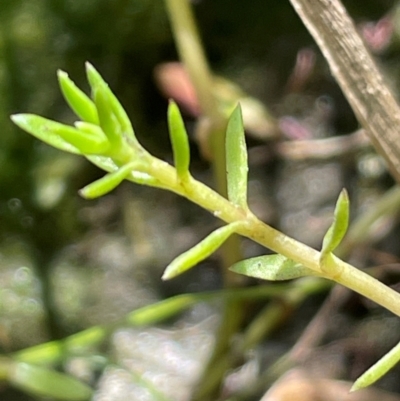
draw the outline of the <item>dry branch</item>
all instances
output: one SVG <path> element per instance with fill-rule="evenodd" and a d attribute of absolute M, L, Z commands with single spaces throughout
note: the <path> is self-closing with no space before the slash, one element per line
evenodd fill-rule
<path fill-rule="evenodd" d="M 373 144 L 377 150 L 385 159 L 394 178 L 400 184 L 400 109 L 393 95 L 366 48 L 351 19 L 339 0 L 290 0 L 294 8 L 317 43 L 329 64 L 332 73 L 336 79 L 362 125 L 366 130 Z"/>

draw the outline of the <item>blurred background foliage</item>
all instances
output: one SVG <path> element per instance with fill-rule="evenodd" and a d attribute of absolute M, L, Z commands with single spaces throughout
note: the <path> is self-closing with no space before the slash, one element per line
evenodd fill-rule
<path fill-rule="evenodd" d="M 160 285 L 160 273 L 170 259 L 208 231 L 211 219 L 204 213 L 171 195 L 128 185 L 101 200 L 90 202 L 78 198 L 77 190 L 102 174 L 84 160 L 58 151 L 40 143 L 11 124 L 9 115 L 18 112 L 29 112 L 66 122 L 73 122 L 74 118 L 61 97 L 56 78 L 56 69 L 66 70 L 77 85 L 86 89 L 83 64 L 87 59 L 101 72 L 130 115 L 139 138 L 156 155 L 171 160 L 166 124 L 166 101 L 155 84 L 153 71 L 160 63 L 178 60 L 163 2 L 158 0 L 1 0 L 0 6 L 0 348 L 7 352 L 66 335 L 89 325 L 111 320 L 136 307 L 178 292 L 218 288 L 218 274 L 209 265 L 174 284 Z M 356 120 L 332 78 L 321 56 L 288 1 L 260 0 L 196 0 L 193 4 L 206 51 L 214 71 L 232 80 L 269 107 L 276 117 L 287 114 L 299 115 L 323 95 L 334 111 L 330 126 L 334 133 L 348 133 L 357 128 Z M 308 46 L 316 52 L 317 62 L 313 77 L 307 87 L 294 97 L 288 97 L 287 84 L 299 51 Z M 374 21 L 389 12 L 396 13 L 396 0 L 348 0 L 343 2 L 357 22 Z M 397 90 L 399 51 L 399 22 L 395 19 L 394 34 L 389 47 L 379 56 Z M 194 166 L 199 176 L 209 179 L 208 166 L 194 149 Z M 260 177 L 275 166 L 270 164 L 261 170 Z M 132 271 L 142 262 L 147 269 Z M 188 125 L 193 129 L 194 119 L 188 115 Z M 118 277 L 109 279 L 111 268 Z"/>

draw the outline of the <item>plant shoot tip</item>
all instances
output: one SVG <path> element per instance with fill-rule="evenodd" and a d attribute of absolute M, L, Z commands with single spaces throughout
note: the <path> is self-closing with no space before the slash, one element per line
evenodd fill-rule
<path fill-rule="evenodd" d="M 26 114 L 20 113 L 16 113 L 18 114 L 12 114 L 10 117 L 10 118 L 15 124 L 22 123 L 25 118 Z"/>
<path fill-rule="evenodd" d="M 85 62 L 85 67 L 87 71 L 90 70 L 95 70 L 94 66 L 88 61 Z"/>
<path fill-rule="evenodd" d="M 350 389 L 349 392 L 352 393 L 360 389 L 356 384 L 355 382 Z"/>
<path fill-rule="evenodd" d="M 89 199 L 89 198 L 86 194 L 85 188 L 82 188 L 78 190 L 78 193 L 81 197 L 85 199 Z"/>
<path fill-rule="evenodd" d="M 172 278 L 167 272 L 166 270 L 161 277 L 162 280 L 165 281 L 166 281 Z"/>
<path fill-rule="evenodd" d="M 57 70 L 57 75 L 59 78 L 63 78 L 68 77 L 68 73 L 60 69 Z"/>

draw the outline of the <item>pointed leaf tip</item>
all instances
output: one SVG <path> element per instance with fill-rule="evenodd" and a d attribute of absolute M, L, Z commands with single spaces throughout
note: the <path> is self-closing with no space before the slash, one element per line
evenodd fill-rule
<path fill-rule="evenodd" d="M 82 90 L 78 88 L 75 84 L 69 77 L 67 73 L 61 70 L 57 70 L 57 75 L 61 91 L 66 101 L 70 107 L 79 118 L 84 121 L 89 123 L 98 124 L 98 117 L 96 108 L 93 102 Z"/>
<path fill-rule="evenodd" d="M 85 64 L 85 69 L 88 75 L 89 71 L 90 73 L 95 72 L 97 73 L 97 71 L 93 65 L 88 61 L 86 61 Z"/>
<path fill-rule="evenodd" d="M 214 252 L 227 240 L 229 236 L 233 234 L 242 223 L 243 222 L 233 222 L 214 231 L 194 247 L 179 256 L 168 265 L 162 277 L 163 280 L 167 280 L 173 278 L 195 266 L 197 264 L 208 257 Z"/>
<path fill-rule="evenodd" d="M 61 78 L 68 77 L 68 73 L 60 69 L 58 69 L 57 72 L 57 77 Z"/>

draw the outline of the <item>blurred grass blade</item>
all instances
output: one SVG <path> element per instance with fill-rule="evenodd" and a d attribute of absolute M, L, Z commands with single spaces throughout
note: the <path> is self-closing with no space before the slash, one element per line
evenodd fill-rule
<path fill-rule="evenodd" d="M 81 351 L 83 349 L 92 349 L 102 343 L 107 337 L 110 331 L 107 327 L 98 326 L 94 326 L 70 336 L 62 340 L 56 340 L 36 345 L 16 352 L 11 355 L 13 360 L 41 366 L 57 363 L 66 357 L 69 353 L 74 352 L 77 348 Z"/>
<path fill-rule="evenodd" d="M 70 153 L 82 155 L 81 151 L 77 148 L 66 141 L 59 136 L 48 130 L 45 125 L 46 119 L 35 115 L 27 114 L 16 114 L 11 116 L 11 120 L 19 127 L 47 144 L 56 148 Z"/>
<path fill-rule="evenodd" d="M 79 191 L 79 194 L 83 197 L 87 199 L 93 199 L 102 196 L 111 191 L 119 185 L 122 181 L 128 177 L 137 164 L 135 161 L 119 168 L 117 171 L 110 173 L 106 174 L 104 177 L 86 186 Z"/>
<path fill-rule="evenodd" d="M 290 259 L 289 259 L 282 255 L 276 254 L 272 255 L 268 255 L 246 259 L 235 264 L 229 269 L 233 272 L 260 279 L 274 281 L 286 280 L 293 279 L 305 276 L 315 276 L 316 272 Z"/>
<path fill-rule="evenodd" d="M 134 327 L 138 327 L 155 324 L 171 317 L 183 311 L 200 302 L 208 302 L 217 299 L 256 299 L 275 298 L 284 292 L 294 288 L 298 288 L 299 284 L 285 283 L 272 286 L 268 285 L 246 288 L 231 289 L 197 293 L 183 294 L 179 295 L 142 307 L 131 312 L 124 317 L 118 324 L 123 326 L 128 325 Z M 11 363 L 14 364 L 14 361 L 24 362 L 37 365 L 47 365 L 53 363 L 58 363 L 63 360 L 68 353 L 77 348 L 83 350 L 99 346 L 115 329 L 116 323 L 108 325 L 92 327 L 72 335 L 62 340 L 53 341 L 33 346 L 16 352 L 11 355 Z M 303 283 L 300 287 L 313 288 L 312 292 L 319 292 L 329 288 L 329 281 L 324 281 L 312 282 L 308 281 Z M 6 377 L 8 377 L 8 367 L 6 367 Z"/>
<path fill-rule="evenodd" d="M 351 391 L 355 391 L 366 387 L 374 383 L 384 375 L 397 364 L 400 360 L 400 342 L 398 344 L 370 368 L 356 380 L 351 389 Z"/>
<path fill-rule="evenodd" d="M 108 85 L 97 71 L 90 63 L 86 62 L 86 69 L 88 80 L 94 94 L 97 87 L 103 87 L 111 108 L 119 124 L 120 124 L 123 135 L 129 138 L 135 146 L 140 146 L 135 136 L 133 128 L 129 118 L 127 114 L 121 104 L 117 98 L 110 89 Z"/>
<path fill-rule="evenodd" d="M 247 180 L 248 171 L 247 152 L 245 140 L 242 115 L 240 105 L 238 104 L 233 111 L 228 122 L 226 137 L 226 152 L 227 174 L 228 199 L 235 204 L 247 210 Z"/>
<path fill-rule="evenodd" d="M 159 302 L 143 307 L 128 314 L 125 321 L 130 325 L 136 326 L 151 325 L 173 316 L 199 302 L 204 300 L 203 292 L 198 294 L 184 294 L 169 298 Z"/>
<path fill-rule="evenodd" d="M 340 194 L 337 201 L 335 208 L 334 215 L 334 219 L 332 223 L 324 237 L 321 252 L 321 258 L 323 258 L 328 254 L 332 252 L 340 243 L 345 235 L 348 227 L 349 219 L 349 200 L 347 190 L 343 189 Z"/>
<path fill-rule="evenodd" d="M 43 367 L 32 365 L 22 362 L 16 362 L 13 370 L 10 374 L 9 379 L 10 384 L 26 392 L 31 395 L 38 397 L 54 398 L 58 400 L 69 401 L 88 401 L 92 394 L 92 390 L 89 386 L 70 376 Z"/>
<path fill-rule="evenodd" d="M 63 124 L 32 114 L 19 114 L 12 116 L 12 119 L 18 126 L 44 142 L 59 149 L 73 153 L 80 154 L 101 154 L 109 149 L 109 143 L 104 134 L 100 131 L 96 133 L 83 132 L 73 127 Z"/>
<path fill-rule="evenodd" d="M 186 271 L 208 257 L 219 248 L 226 239 L 236 231 L 241 222 L 234 222 L 216 230 L 209 235 L 198 244 L 175 259 L 168 265 L 162 277 L 163 280 L 168 280 Z"/>
<path fill-rule="evenodd" d="M 62 359 L 66 351 L 65 347 L 61 348 L 60 346 L 60 342 L 55 340 L 40 344 L 24 349 L 20 350 L 13 354 L 13 359 L 16 360 L 37 365 L 45 365 L 53 363 Z"/>
<path fill-rule="evenodd" d="M 57 73 L 58 78 L 60 87 L 64 97 L 67 102 L 76 115 L 83 121 L 94 124 L 98 125 L 99 123 L 97 112 L 95 105 L 91 99 L 82 91 L 77 87 L 73 81 L 69 78 L 67 73 L 63 71 L 59 70 Z"/>
<path fill-rule="evenodd" d="M 205 292 L 185 294 L 178 295 L 138 309 L 128 314 L 125 320 L 126 323 L 135 327 L 154 324 L 169 318 L 183 311 L 200 302 L 206 302 L 221 298 L 236 299 L 258 299 L 273 298 L 277 296 L 288 289 L 287 284 L 272 286 L 261 286 L 249 288 L 243 288 Z"/>
<path fill-rule="evenodd" d="M 190 151 L 188 137 L 181 114 L 178 107 L 174 101 L 170 101 L 168 109 L 168 120 L 169 130 L 173 151 L 175 168 L 176 168 L 179 179 L 183 181 L 189 177 Z"/>

